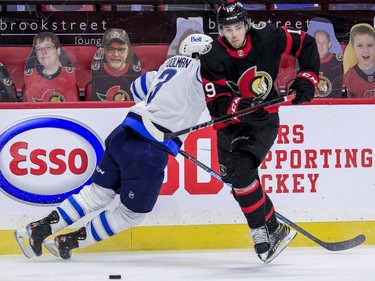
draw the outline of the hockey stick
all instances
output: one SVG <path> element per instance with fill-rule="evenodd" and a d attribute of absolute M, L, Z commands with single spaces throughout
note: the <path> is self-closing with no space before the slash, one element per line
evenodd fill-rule
<path fill-rule="evenodd" d="M 321 240 L 305 230 L 282 215 L 277 212 L 275 212 L 278 219 L 290 226 L 300 233 L 316 243 L 326 249 L 330 251 L 340 251 L 350 249 L 358 246 L 362 244 L 365 240 L 365 235 L 361 234 L 353 238 L 344 241 L 334 242 L 326 242 Z M 179 153 L 186 158 L 222 182 L 222 179 L 220 175 L 210 168 L 203 163 L 198 160 L 184 151 L 180 149 Z M 231 184 L 225 183 L 227 185 L 232 188 Z"/>
<path fill-rule="evenodd" d="M 293 100 L 295 98 L 295 94 L 291 94 L 286 96 L 276 98 L 267 102 L 261 103 L 254 103 L 252 106 L 239 111 L 232 114 L 226 115 L 188 128 L 180 130 L 175 132 L 165 133 L 159 130 L 152 122 L 147 115 L 147 111 L 142 115 L 142 119 L 143 123 L 147 130 L 157 141 L 161 142 L 166 140 L 175 138 L 181 135 L 189 133 L 193 131 L 211 126 L 231 120 L 231 119 L 245 115 L 255 111 L 259 109 L 277 105 Z"/>

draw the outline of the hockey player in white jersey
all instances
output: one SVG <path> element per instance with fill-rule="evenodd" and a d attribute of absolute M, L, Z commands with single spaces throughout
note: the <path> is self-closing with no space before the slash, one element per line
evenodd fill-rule
<path fill-rule="evenodd" d="M 114 235 L 119 232 L 139 224 L 154 207 L 162 185 L 169 154 L 176 155 L 186 136 L 163 142 L 156 141 L 147 130 L 143 124 L 142 119 L 143 115 L 150 120 L 161 130 L 167 132 L 179 130 L 197 124 L 206 106 L 201 80 L 199 56 L 210 49 L 212 40 L 209 36 L 202 34 L 192 34 L 183 40 L 180 47 L 180 54 L 169 59 L 156 71 L 148 72 L 134 81 L 131 87 L 134 96 L 137 103 L 131 108 L 121 125 L 114 129 L 105 141 L 106 148 L 103 156 L 92 177 L 92 183 L 86 186 L 77 194 L 72 195 L 65 200 L 46 217 L 40 220 L 27 224 L 25 229 L 16 231 L 15 236 L 26 257 L 41 256 L 43 244 L 54 254 L 64 259 L 70 259 L 72 249 L 86 247 Z M 113 201 L 118 193 L 120 197 L 120 204 L 112 211 L 104 210 L 85 225 L 75 232 L 56 236 L 52 243 L 42 242 L 49 236 L 63 229 L 90 213 L 103 208 Z"/>

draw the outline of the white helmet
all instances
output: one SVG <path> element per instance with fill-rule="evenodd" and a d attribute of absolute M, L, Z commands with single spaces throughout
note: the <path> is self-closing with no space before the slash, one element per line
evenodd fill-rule
<path fill-rule="evenodd" d="M 185 56 L 192 57 L 196 54 L 201 55 L 208 52 L 211 48 L 211 43 L 213 40 L 211 37 L 204 34 L 199 34 L 195 33 L 197 34 L 192 34 L 188 36 L 181 42 L 179 50 L 179 54 Z"/>

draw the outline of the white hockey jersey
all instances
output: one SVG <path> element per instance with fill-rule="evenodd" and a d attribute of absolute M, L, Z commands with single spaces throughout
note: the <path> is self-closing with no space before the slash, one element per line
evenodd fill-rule
<path fill-rule="evenodd" d="M 129 109 L 129 112 L 123 123 L 124 126 L 129 126 L 148 139 L 157 142 L 146 129 L 142 122 L 142 115 L 146 114 L 158 129 L 164 132 L 175 132 L 196 125 L 200 119 L 203 112 L 206 107 L 200 72 L 200 61 L 186 56 L 175 56 L 166 60 L 159 70 L 148 72 L 135 80 L 131 86 L 134 98 L 137 103 Z M 174 155 L 177 155 L 180 148 L 187 135 L 182 135 L 177 138 L 171 140 L 167 140 L 161 143 Z"/>

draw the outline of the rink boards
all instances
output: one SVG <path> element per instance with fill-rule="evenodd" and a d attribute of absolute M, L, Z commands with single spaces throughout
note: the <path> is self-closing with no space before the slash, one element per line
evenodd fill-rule
<path fill-rule="evenodd" d="M 323 240 L 332 241 L 347 239 L 362 233 L 367 235 L 367 244 L 375 245 L 375 240 L 371 235 L 375 229 L 375 216 L 374 160 L 375 126 L 372 120 L 375 107 L 372 100 L 346 100 L 341 102 L 326 100 L 303 106 L 284 106 L 280 109 L 281 123 L 280 132 L 275 144 L 260 167 L 261 179 L 264 189 L 272 199 L 277 211 Z M 48 214 L 55 205 L 90 182 L 90 177 L 104 149 L 103 140 L 123 119 L 127 111 L 123 104 L 115 103 L 89 103 L 43 104 L 37 110 L 33 104 L 0 105 L 1 125 L 0 132 L 0 203 L 0 254 L 20 253 L 13 239 L 13 231 Z M 191 162 L 180 156 L 169 161 L 161 194 L 153 212 L 149 214 L 141 226 L 123 232 L 103 242 L 81 251 L 107 251 L 242 248 L 251 247 L 251 239 L 247 238 L 248 228 L 244 219 L 230 193 L 230 189 Z M 210 128 L 191 133 L 185 142 L 184 150 L 217 171 L 215 132 Z M 293 243 L 294 246 L 315 246 L 300 234 Z M 86 222 L 82 222 L 71 227 L 76 228 Z M 118 204 L 117 199 L 109 208 Z M 203 122 L 209 117 L 204 114 Z"/>

